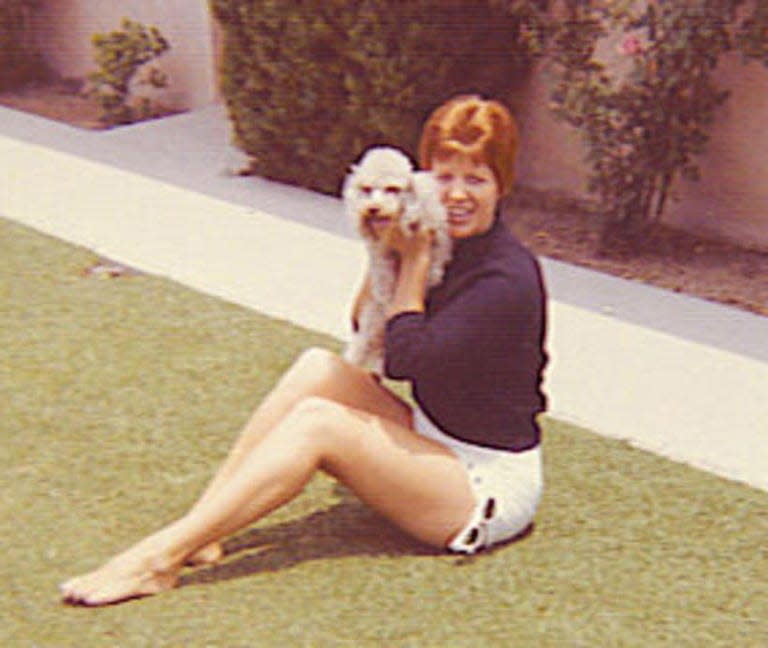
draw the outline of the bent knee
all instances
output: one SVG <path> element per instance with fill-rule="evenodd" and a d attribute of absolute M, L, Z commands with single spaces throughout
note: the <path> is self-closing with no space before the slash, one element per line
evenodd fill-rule
<path fill-rule="evenodd" d="M 333 380 L 335 363 L 340 359 L 331 352 L 321 348 L 311 348 L 302 352 L 292 365 L 283 375 L 280 380 L 280 387 L 289 390 L 297 398 L 314 393 L 322 389 L 328 382 Z"/>
<path fill-rule="evenodd" d="M 333 369 L 338 366 L 341 361 L 341 357 L 329 350 L 321 347 L 311 347 L 301 352 L 294 365 L 296 367 L 308 369 L 315 371 L 324 371 Z"/>
<path fill-rule="evenodd" d="M 291 380 L 314 385 L 322 385 L 335 379 L 344 365 L 342 358 L 331 351 L 318 347 L 312 347 L 302 352 L 296 360 L 287 375 Z"/>

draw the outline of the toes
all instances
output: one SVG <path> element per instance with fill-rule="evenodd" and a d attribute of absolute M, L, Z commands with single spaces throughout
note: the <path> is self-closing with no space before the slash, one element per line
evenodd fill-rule
<path fill-rule="evenodd" d="M 73 604 L 83 604 L 86 600 L 89 594 L 89 589 L 87 576 L 82 576 L 71 579 L 60 585 L 59 589 L 62 596 L 62 600 L 66 603 Z"/>
<path fill-rule="evenodd" d="M 63 602 L 71 605 L 94 606 L 103 606 L 152 595 L 171 589 L 176 586 L 178 578 L 175 572 L 164 574 L 147 574 L 139 576 L 95 572 L 84 576 L 72 579 L 59 586 Z"/>
<path fill-rule="evenodd" d="M 59 585 L 59 590 L 63 600 L 69 602 L 76 600 L 78 597 L 78 590 L 77 581 L 80 579 L 71 579 Z"/>
<path fill-rule="evenodd" d="M 76 579 L 77 582 L 70 582 L 61 586 L 62 598 L 63 602 L 71 605 L 92 606 L 100 606 L 118 602 L 134 597 L 131 593 L 132 589 L 130 586 L 121 588 L 104 584 L 93 584 L 89 586 L 87 583 L 83 583 L 81 579 Z"/>

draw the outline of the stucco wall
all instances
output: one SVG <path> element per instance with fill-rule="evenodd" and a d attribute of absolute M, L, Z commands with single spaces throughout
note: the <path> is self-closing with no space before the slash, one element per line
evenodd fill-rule
<path fill-rule="evenodd" d="M 48 0 L 38 18 L 37 33 L 47 61 L 56 72 L 63 76 L 82 78 L 95 67 L 92 60 L 93 50 L 90 42 L 92 34 L 98 32 L 104 33 L 117 29 L 123 17 L 158 27 L 171 44 L 171 50 L 160 59 L 159 65 L 169 77 L 169 86 L 162 94 L 163 102 L 172 107 L 181 109 L 202 107 L 211 103 L 216 97 L 212 29 L 207 0 L 125 0 L 121 2 L 108 2 L 88 0 Z"/>
<path fill-rule="evenodd" d="M 528 82 L 520 98 L 508 100 L 511 105 L 520 106 L 516 111 L 521 133 L 521 146 L 518 161 L 518 182 L 538 189 L 582 196 L 586 195 L 587 168 L 584 161 L 585 151 L 578 131 L 555 118 L 549 107 L 552 71 L 548 62 L 539 66 Z"/>
<path fill-rule="evenodd" d="M 739 55 L 734 55 L 724 60 L 717 72 L 718 84 L 732 91 L 731 97 L 718 112 L 706 153 L 699 160 L 701 180 L 696 182 L 677 181 L 665 218 L 666 223 L 768 250 L 768 93 L 768 69 L 755 62 L 743 64 Z M 549 108 L 549 82 L 552 72 L 547 63 L 541 65 L 526 89 L 523 97 L 513 103 L 524 107 L 517 112 L 523 134 L 518 181 L 535 188 L 586 197 L 586 180 L 589 169 L 584 161 L 585 149 L 576 130 L 554 118 Z"/>
<path fill-rule="evenodd" d="M 704 232 L 730 237 L 768 250 L 768 127 L 768 69 L 757 63 L 742 64 L 740 56 L 734 56 L 723 62 L 717 76 L 722 86 L 732 91 L 731 97 L 718 113 L 706 154 L 700 160 L 701 178 L 700 182 L 681 182 L 678 186 L 678 200 L 671 204 L 667 221 Z"/>

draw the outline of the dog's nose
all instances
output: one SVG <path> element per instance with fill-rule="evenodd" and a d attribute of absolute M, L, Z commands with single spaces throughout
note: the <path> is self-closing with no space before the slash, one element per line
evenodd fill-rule
<path fill-rule="evenodd" d="M 371 206 L 373 207 L 369 207 L 367 211 L 369 215 L 373 217 L 378 216 L 380 212 L 380 208 L 375 206 Z"/>

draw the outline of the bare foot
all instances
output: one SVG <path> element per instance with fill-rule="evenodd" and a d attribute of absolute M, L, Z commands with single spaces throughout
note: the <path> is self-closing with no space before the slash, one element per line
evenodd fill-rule
<path fill-rule="evenodd" d="M 179 566 L 167 566 L 161 567 L 159 561 L 139 545 L 117 556 L 94 571 L 72 579 L 64 583 L 60 587 L 63 601 L 72 605 L 100 606 L 116 603 L 134 598 L 152 595 L 171 589 L 177 585 Z"/>
<path fill-rule="evenodd" d="M 224 554 L 223 546 L 218 542 L 213 542 L 202 547 L 186 558 L 185 564 L 192 566 L 203 566 L 216 564 L 221 560 Z"/>

